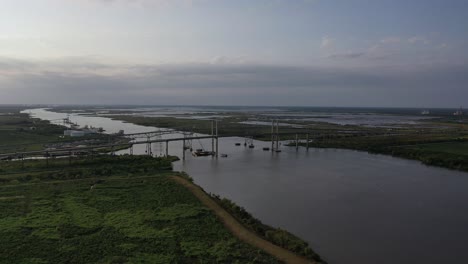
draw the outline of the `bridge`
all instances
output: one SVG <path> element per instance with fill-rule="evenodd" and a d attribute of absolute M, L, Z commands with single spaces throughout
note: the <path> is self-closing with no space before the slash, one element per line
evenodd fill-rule
<path fill-rule="evenodd" d="M 219 155 L 218 140 L 223 137 L 232 137 L 232 135 L 226 136 L 222 136 L 218 135 L 218 124 L 216 120 L 211 120 L 211 135 L 201 135 L 197 136 L 192 132 L 185 132 L 172 129 L 162 129 L 154 131 L 143 132 L 124 134 L 112 134 L 118 138 L 124 138 L 129 141 L 123 142 L 117 142 L 106 144 L 101 144 L 88 146 L 66 147 L 46 149 L 34 151 L 25 151 L 5 153 L 0 153 L 0 160 L 20 159 L 23 160 L 28 157 L 42 157 L 47 160 L 51 157 L 67 156 L 71 158 L 74 154 L 88 154 L 101 151 L 114 154 L 116 150 L 123 149 L 129 149 L 131 155 L 133 155 L 133 147 L 136 145 L 146 145 L 146 153 L 152 156 L 152 143 L 165 143 L 165 155 L 169 156 L 169 142 L 182 141 L 183 151 L 183 155 L 182 159 L 185 159 L 186 142 L 192 140 L 211 139 L 211 151 L 216 158 Z M 286 136 L 295 135 L 295 144 L 297 150 L 299 146 L 299 136 L 306 136 L 306 149 L 309 149 L 310 136 L 310 132 L 291 132 L 283 133 L 279 132 L 279 121 L 272 121 L 271 133 L 255 134 L 256 137 L 271 136 L 271 151 L 279 151 L 279 142 L 281 136 Z M 171 134 L 179 134 L 184 135 L 181 137 L 167 138 L 163 139 L 158 137 Z"/>

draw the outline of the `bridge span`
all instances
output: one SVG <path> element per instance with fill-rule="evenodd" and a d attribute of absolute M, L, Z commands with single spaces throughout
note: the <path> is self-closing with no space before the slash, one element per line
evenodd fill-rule
<path fill-rule="evenodd" d="M 133 156 L 133 145 L 147 144 L 146 153 L 152 156 L 152 143 L 165 143 L 165 155 L 169 156 L 169 142 L 179 141 L 183 141 L 183 155 L 182 159 L 185 159 L 186 142 L 191 140 L 212 139 L 211 151 L 217 158 L 219 154 L 218 143 L 219 138 L 226 137 L 233 137 L 233 135 L 225 136 L 218 135 L 218 126 L 217 121 L 212 120 L 211 135 L 206 135 L 194 136 L 192 132 L 183 132 L 172 129 L 167 129 L 145 132 L 115 135 L 119 137 L 130 139 L 128 142 L 119 142 L 107 144 L 92 145 L 77 147 L 72 147 L 52 148 L 34 151 L 24 151 L 5 153 L 0 153 L 0 160 L 6 160 L 19 159 L 23 160 L 28 157 L 44 157 L 46 160 L 51 157 L 66 156 L 71 157 L 77 154 L 92 154 L 99 151 L 113 154 L 116 150 L 123 149 L 128 149 Z M 275 151 L 279 150 L 279 146 L 280 136 L 287 135 L 295 135 L 296 149 L 298 148 L 299 140 L 299 135 L 306 135 L 306 148 L 309 149 L 310 132 L 280 133 L 278 121 L 272 123 L 271 133 L 256 134 L 255 137 L 271 136 L 271 151 Z M 164 139 L 158 138 L 154 139 L 154 137 L 168 134 L 182 134 L 183 137 L 166 138 Z M 139 138 L 144 138 L 147 140 L 136 140 Z"/>

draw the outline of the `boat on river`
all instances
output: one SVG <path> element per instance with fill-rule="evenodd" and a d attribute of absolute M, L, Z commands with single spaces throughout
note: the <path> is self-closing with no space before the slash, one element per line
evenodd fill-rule
<path fill-rule="evenodd" d="M 192 155 L 196 157 L 205 156 L 207 156 L 214 155 L 214 152 L 210 151 L 206 151 L 202 149 L 197 149 L 196 151 L 192 152 Z"/>

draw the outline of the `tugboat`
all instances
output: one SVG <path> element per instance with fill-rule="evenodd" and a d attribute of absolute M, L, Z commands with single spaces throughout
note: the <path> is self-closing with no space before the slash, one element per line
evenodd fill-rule
<path fill-rule="evenodd" d="M 250 143 L 249 148 L 254 148 L 255 147 L 252 143 L 251 145 Z"/>
<path fill-rule="evenodd" d="M 209 156 L 215 154 L 211 151 L 206 151 L 202 149 L 198 149 L 191 154 L 196 157 L 203 156 Z"/>
<path fill-rule="evenodd" d="M 241 143 L 235 143 L 235 146 L 241 146 Z"/>
<path fill-rule="evenodd" d="M 269 151 L 271 149 L 268 147 L 263 147 L 264 152 L 265 151 Z"/>
<path fill-rule="evenodd" d="M 229 156 L 226 154 L 221 154 L 221 157 L 225 158 Z"/>

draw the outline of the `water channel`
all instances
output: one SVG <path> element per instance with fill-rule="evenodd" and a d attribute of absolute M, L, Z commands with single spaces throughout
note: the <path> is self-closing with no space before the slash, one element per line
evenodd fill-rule
<path fill-rule="evenodd" d="M 174 169 L 187 172 L 204 190 L 229 198 L 245 208 L 264 223 L 286 229 L 308 241 L 314 249 L 330 263 L 343 264 L 363 263 L 367 264 L 446 263 L 468 263 L 468 180 L 468 173 L 426 166 L 419 162 L 349 150 L 327 149 L 299 149 L 283 147 L 281 154 L 262 151 L 262 146 L 269 146 L 268 142 L 255 141 L 255 149 L 250 149 L 242 146 L 235 146 L 236 142 L 245 142 L 240 138 L 222 138 L 219 144 L 220 153 L 228 154 L 228 158 L 194 157 L 187 153 L 187 160 L 174 163 Z M 108 134 L 123 129 L 127 133 L 131 133 L 158 130 L 153 127 L 145 127 L 101 117 L 71 114 L 70 119 L 82 126 L 87 125 L 104 128 Z M 68 114 L 51 112 L 44 109 L 25 110 L 36 118 L 51 120 L 65 118 Z M 181 157 L 182 145 L 178 142 L 170 142 L 169 153 Z M 195 148 L 211 149 L 211 139 L 191 142 Z M 164 153 L 165 146 L 155 144 L 153 148 L 154 154 L 159 155 Z M 134 147 L 134 153 L 144 154 L 145 146 Z"/>

